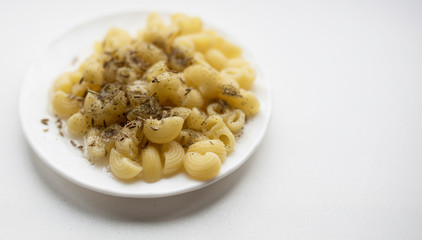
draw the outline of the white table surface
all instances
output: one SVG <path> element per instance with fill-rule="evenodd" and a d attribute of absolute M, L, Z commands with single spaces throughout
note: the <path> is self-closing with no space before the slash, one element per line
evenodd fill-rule
<path fill-rule="evenodd" d="M 219 1 L 78 1 L 0 1 L 1 116 L 0 219 L 1 239 L 257 239 L 422 239 L 422 2 L 418 1 Z M 215 184 L 197 191 L 172 197 L 153 199 L 131 199 L 108 196 L 87 190 L 67 181 L 45 166 L 29 147 L 23 135 L 18 118 L 17 104 L 20 86 L 28 67 L 52 40 L 73 26 L 103 15 L 127 10 L 158 10 L 183 12 L 200 16 L 206 21 L 231 33 L 250 49 L 273 87 L 274 108 L 270 127 L 258 151 L 236 172 Z"/>

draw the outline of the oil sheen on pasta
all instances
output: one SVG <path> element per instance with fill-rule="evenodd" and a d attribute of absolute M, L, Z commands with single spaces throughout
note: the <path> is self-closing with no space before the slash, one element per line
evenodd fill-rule
<path fill-rule="evenodd" d="M 145 28 L 132 37 L 126 30 L 113 28 L 109 30 L 102 42 L 95 43 L 94 53 L 74 71 L 64 73 L 57 78 L 53 86 L 52 108 L 61 119 L 67 119 L 68 132 L 74 136 L 84 136 L 86 155 L 91 162 L 106 161 L 115 177 L 122 180 L 142 180 L 149 183 L 183 172 L 196 179 L 206 181 L 217 176 L 226 157 L 235 149 L 236 139 L 241 133 L 246 120 L 259 113 L 259 102 L 251 91 L 256 73 L 249 63 L 242 58 L 242 50 L 210 29 L 204 29 L 201 19 L 180 14 L 173 14 L 170 23 L 165 23 L 158 14 L 152 13 L 149 17 Z"/>

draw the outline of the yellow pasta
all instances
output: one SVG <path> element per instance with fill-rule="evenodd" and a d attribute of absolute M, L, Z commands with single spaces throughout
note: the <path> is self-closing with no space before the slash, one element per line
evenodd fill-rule
<path fill-rule="evenodd" d="M 73 97 L 79 97 L 79 99 L 86 95 L 87 92 L 89 88 L 90 88 L 88 83 L 83 81 L 78 83 L 77 83 L 72 86 L 69 95 L 71 95 Z M 99 91 L 99 87 L 97 86 L 91 86 L 93 91 Z"/>
<path fill-rule="evenodd" d="M 102 145 L 104 145 L 106 152 L 105 151 L 105 156 L 107 156 L 109 152 L 110 154 L 111 149 L 115 147 L 115 143 L 117 139 L 121 139 L 121 134 L 120 134 L 123 128 L 118 124 L 114 124 L 106 128 L 99 133 L 99 137 L 96 141 L 100 141 Z"/>
<path fill-rule="evenodd" d="M 108 32 L 104 40 L 103 47 L 105 51 L 113 51 L 117 49 L 130 43 L 131 41 L 131 36 L 124 30 L 115 28 L 111 28 Z"/>
<path fill-rule="evenodd" d="M 102 85 L 103 81 L 103 72 L 104 70 L 102 65 L 99 61 L 91 60 L 86 63 L 83 73 L 83 81 L 87 82 L 91 89 Z"/>
<path fill-rule="evenodd" d="M 138 153 L 138 147 L 139 141 L 137 137 L 136 138 L 137 132 L 137 128 L 129 129 L 125 127 L 126 128 L 122 129 L 119 135 L 117 140 L 115 142 L 115 146 L 116 150 L 123 154 L 130 157 L 130 158 L 134 159 Z"/>
<path fill-rule="evenodd" d="M 168 72 L 169 70 L 166 64 L 166 61 L 162 60 L 156 63 L 149 68 L 148 69 L 145 73 L 143 77 L 147 82 L 150 82 L 159 75 L 163 73 Z"/>
<path fill-rule="evenodd" d="M 238 81 L 242 76 L 242 72 L 240 68 L 230 67 L 228 68 L 222 69 L 220 73 L 221 77 L 227 79 L 232 79 L 236 81 L 239 85 L 240 88 L 240 85 Z"/>
<path fill-rule="evenodd" d="M 125 113 L 127 104 L 127 99 L 124 92 L 119 89 L 117 85 L 106 85 L 99 93 L 93 92 L 89 92 L 85 98 L 84 105 L 84 109 L 87 116 L 93 119 L 94 126 L 101 126 L 105 127 L 118 122 L 123 116 L 123 113 Z"/>
<path fill-rule="evenodd" d="M 206 115 L 202 112 L 196 108 L 193 108 L 186 120 L 186 124 L 185 124 L 187 128 L 195 130 L 200 130 L 202 129 L 202 125 L 204 122 L 206 118 Z"/>
<path fill-rule="evenodd" d="M 156 147 L 152 146 L 153 145 L 148 145 L 146 148 L 141 151 L 141 158 L 143 170 L 143 177 L 144 181 L 151 183 L 160 180 L 163 174 L 161 160 L 159 152 Z"/>
<path fill-rule="evenodd" d="M 205 181 L 213 178 L 217 176 L 220 170 L 221 166 L 221 161 L 218 156 L 214 153 L 208 152 L 203 155 L 199 153 L 195 152 L 189 152 L 185 154 L 183 164 L 184 162 L 184 167 L 188 175 L 196 179 Z"/>
<path fill-rule="evenodd" d="M 103 162 L 109 165 L 111 172 L 116 178 L 124 180 L 142 180 L 149 183 L 159 181 L 163 176 L 168 177 L 183 171 L 194 179 L 206 181 L 218 176 L 222 164 L 230 153 L 235 150 L 236 138 L 240 136 L 247 119 L 259 113 L 260 105 L 255 95 L 251 91 L 257 73 L 242 56 L 242 49 L 221 36 L 213 30 L 205 28 L 200 18 L 179 14 L 173 14 L 169 25 L 158 14 L 153 13 L 148 17 L 146 26 L 133 37 L 124 29 L 113 28 L 108 31 L 103 40 L 95 43 L 93 53 L 74 70 L 62 74 L 53 82 L 51 104 L 54 114 L 67 121 L 67 129 L 71 136 L 78 137 L 84 136 L 86 156 L 93 163 Z"/>
<path fill-rule="evenodd" d="M 178 91 L 180 85 L 180 81 L 178 77 L 173 73 L 169 72 L 165 72 L 157 76 L 149 83 L 149 87 L 151 94 L 154 94 L 161 104 L 166 104 L 168 103 L 176 105 L 180 105 L 182 100 L 180 95 Z"/>
<path fill-rule="evenodd" d="M 66 93 L 60 90 L 54 93 L 52 99 L 52 105 L 53 109 L 57 115 L 63 118 L 67 118 L 79 111 L 80 107 L 80 103 L 74 98 L 72 98 Z"/>
<path fill-rule="evenodd" d="M 230 111 L 228 107 L 221 104 L 217 102 L 213 103 L 210 103 L 207 107 L 207 114 L 211 116 L 212 115 L 220 115 L 224 120 L 230 113 Z"/>
<path fill-rule="evenodd" d="M 235 139 L 233 134 L 228 128 L 225 124 L 221 116 L 216 115 L 212 115 L 207 118 L 204 122 L 202 129 L 205 135 L 211 139 L 218 139 L 222 141 L 226 147 L 227 151 L 230 152 L 233 150 L 235 143 Z"/>
<path fill-rule="evenodd" d="M 190 114 L 192 110 L 190 108 L 182 107 L 176 107 L 171 109 L 170 114 L 171 116 L 175 116 L 183 118 L 183 120 L 186 120 L 187 118 Z"/>
<path fill-rule="evenodd" d="M 182 129 L 179 134 L 174 140 L 181 144 L 185 149 L 194 143 L 205 140 L 208 140 L 209 138 L 205 136 L 202 132 L 196 130 L 190 129 Z"/>
<path fill-rule="evenodd" d="M 186 36 L 179 36 L 174 39 L 173 46 L 181 51 L 182 51 L 185 53 L 192 53 L 195 51 L 195 47 L 194 43 L 191 39 Z"/>
<path fill-rule="evenodd" d="M 192 65 L 202 65 L 207 67 L 211 67 L 211 66 L 205 59 L 205 55 L 200 52 L 195 52 L 191 58 L 191 61 Z"/>
<path fill-rule="evenodd" d="M 66 93 L 70 93 L 71 90 L 74 84 L 78 83 L 81 79 L 83 74 L 77 71 L 73 71 L 75 72 L 68 72 L 64 73 L 58 77 L 55 81 L 53 85 L 53 91 L 55 92 L 59 90 L 60 90 Z"/>
<path fill-rule="evenodd" d="M 251 117 L 258 113 L 260 106 L 259 102 L 255 95 L 252 92 L 241 89 L 240 89 L 239 93 L 234 94 L 230 93 L 226 93 L 224 92 L 219 94 L 219 97 L 224 100 L 230 105 L 241 110 L 245 113 L 246 117 Z"/>
<path fill-rule="evenodd" d="M 148 100 L 148 93 L 147 84 L 143 82 L 142 81 L 140 85 L 136 83 L 136 85 L 134 81 L 133 84 L 126 87 L 126 91 L 127 98 L 131 107 L 134 108 L 140 105 L 146 101 Z"/>
<path fill-rule="evenodd" d="M 162 171 L 164 175 L 170 175 L 176 173 L 182 168 L 183 164 L 183 159 L 185 152 L 183 148 L 179 143 L 175 141 L 171 141 L 171 142 L 163 144 L 162 149 L 162 153 L 164 162 L 163 171 Z"/>
<path fill-rule="evenodd" d="M 119 153 L 116 149 L 112 149 L 110 153 L 109 161 L 111 172 L 118 178 L 126 180 L 131 179 L 135 177 L 140 173 L 141 173 L 143 169 L 141 165 L 134 161 L 129 158 L 125 157 L 123 154 Z"/>
<path fill-rule="evenodd" d="M 132 69 L 128 67 L 122 67 L 118 69 L 117 68 L 116 77 L 116 81 L 122 83 L 127 83 L 125 84 L 131 83 L 136 80 L 136 72 Z"/>
<path fill-rule="evenodd" d="M 99 41 L 97 41 L 96 43 L 95 41 L 94 47 L 95 53 L 99 54 L 104 52 L 104 47 L 103 42 Z"/>
<path fill-rule="evenodd" d="M 202 132 L 196 130 L 190 129 L 182 129 L 178 136 L 176 137 L 175 141 L 179 142 L 185 148 L 190 146 L 190 145 L 199 141 L 208 140 L 209 138 L 205 136 Z"/>
<path fill-rule="evenodd" d="M 98 61 L 103 63 L 103 57 L 101 57 L 103 53 L 94 53 L 91 55 L 82 62 L 78 69 L 79 72 L 82 73 L 86 70 L 85 69 L 86 66 L 94 61 Z"/>
<path fill-rule="evenodd" d="M 191 41 L 193 45 L 195 50 L 198 51 L 203 52 L 210 48 L 212 45 L 212 38 L 209 34 L 201 32 L 200 33 L 196 33 L 182 36 L 185 37 Z"/>
<path fill-rule="evenodd" d="M 219 78 L 218 73 L 215 69 L 206 66 L 200 65 L 194 65 L 185 69 L 184 72 L 187 86 L 192 86 L 198 88 L 200 92 L 204 97 L 211 98 L 216 96 L 217 90 L 217 82 Z"/>
<path fill-rule="evenodd" d="M 222 70 L 220 74 L 222 78 L 231 78 L 235 80 L 241 88 L 246 89 L 250 89 L 255 79 L 255 75 L 256 75 L 255 71 L 249 66 L 243 66 L 239 68 L 233 67 L 226 68 Z"/>
<path fill-rule="evenodd" d="M 223 116 L 224 121 L 227 126 L 233 133 L 237 133 L 243 128 L 245 121 L 245 113 L 242 111 L 238 109 L 236 109 L 234 110 L 229 112 L 227 115 Z"/>
<path fill-rule="evenodd" d="M 160 16 L 156 13 L 153 13 L 148 17 L 146 29 L 142 32 L 142 37 L 140 38 L 146 42 L 152 43 L 155 43 L 163 47 L 166 41 L 167 29 L 167 28 Z"/>
<path fill-rule="evenodd" d="M 250 66 L 250 64 L 245 60 L 241 58 L 231 58 L 233 59 L 229 59 L 227 63 L 227 67 L 232 67 L 239 68 L 245 66 Z"/>
<path fill-rule="evenodd" d="M 171 19 L 173 25 L 177 26 L 179 31 L 178 31 L 181 35 L 185 34 L 198 32 L 202 30 L 202 21 L 197 17 L 190 17 L 183 14 L 174 14 Z"/>
<path fill-rule="evenodd" d="M 234 58 L 239 57 L 242 53 L 242 49 L 237 46 L 234 44 L 226 40 L 225 39 L 214 32 L 212 31 L 208 31 L 209 34 L 213 36 L 213 47 L 218 49 L 228 58 Z"/>
<path fill-rule="evenodd" d="M 226 158 L 227 154 L 226 148 L 223 142 L 219 140 L 215 139 L 213 140 L 205 140 L 199 141 L 189 146 L 187 152 L 194 152 L 202 154 L 209 152 L 216 154 L 220 159 L 222 163 Z"/>
<path fill-rule="evenodd" d="M 227 59 L 223 53 L 220 50 L 213 48 L 206 51 L 205 56 L 206 59 L 211 66 L 218 70 L 220 70 L 226 67 L 227 63 Z"/>
<path fill-rule="evenodd" d="M 242 73 L 242 78 L 238 79 L 239 86 L 247 90 L 251 89 L 251 88 L 256 77 L 256 72 L 251 66 L 247 65 L 241 67 Z"/>
<path fill-rule="evenodd" d="M 201 94 L 197 89 L 193 88 L 186 88 L 183 95 L 184 97 L 181 104 L 183 107 L 192 108 L 201 108 L 204 106 L 205 102 L 205 101 Z"/>
<path fill-rule="evenodd" d="M 69 133 L 70 133 L 75 136 L 81 136 L 85 135 L 88 131 L 90 126 L 90 119 L 86 116 L 79 112 L 78 112 L 74 114 L 69 118 L 67 125 Z"/>
<path fill-rule="evenodd" d="M 218 102 L 213 102 L 215 103 L 210 103 L 207 108 L 207 111 L 208 115 L 219 115 L 224 121 L 224 122 L 229 129 L 234 133 L 238 133 L 243 127 L 246 119 L 245 118 L 245 114 L 242 110 L 236 109 L 230 110 L 228 106 Z"/>
<path fill-rule="evenodd" d="M 225 90 L 229 89 L 229 91 L 234 91 L 238 93 L 240 91 L 240 87 L 237 81 L 231 75 L 227 74 L 224 72 L 220 72 L 220 78 L 218 84 L 218 90 L 217 90 L 220 94 L 220 92 L 224 92 Z"/>
<path fill-rule="evenodd" d="M 95 128 L 90 128 L 86 136 L 87 155 L 88 155 L 89 160 L 94 161 L 98 161 L 104 159 L 108 154 L 105 143 L 102 140 L 100 136 L 101 132 L 99 129 Z"/>
<path fill-rule="evenodd" d="M 166 143 L 171 141 L 175 139 L 179 134 L 182 129 L 184 121 L 182 117 L 169 117 L 161 120 L 153 119 L 149 119 L 145 120 L 144 133 L 146 138 L 155 143 Z"/>
<path fill-rule="evenodd" d="M 141 42 L 135 45 L 136 53 L 135 51 L 135 56 L 144 61 L 150 65 L 152 65 L 160 61 L 165 61 L 167 60 L 167 56 L 164 51 L 153 44 L 145 43 L 146 42 Z"/>

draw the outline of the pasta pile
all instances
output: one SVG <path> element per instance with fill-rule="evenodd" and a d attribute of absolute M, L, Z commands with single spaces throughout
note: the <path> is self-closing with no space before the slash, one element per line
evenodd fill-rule
<path fill-rule="evenodd" d="M 220 36 L 213 30 L 203 29 L 201 20 L 197 17 L 191 17 L 181 14 L 176 14 L 171 17 L 171 23 L 167 26 L 159 15 L 153 13 L 148 18 L 146 27 L 134 38 L 125 30 L 113 28 L 109 30 L 102 42 L 96 43 L 94 53 L 81 64 L 77 70 L 65 73 L 58 77 L 54 83 L 51 103 L 54 111 L 60 118 L 67 119 L 67 129 L 70 134 L 76 136 L 84 136 L 86 153 L 90 161 L 107 161 L 114 176 L 122 180 L 139 179 L 151 183 L 185 170 L 188 175 L 199 180 L 209 180 L 217 176 L 226 157 L 235 147 L 236 137 L 240 134 L 246 119 L 258 113 L 260 106 L 258 100 L 250 90 L 255 79 L 256 73 L 249 63 L 241 58 L 242 50 Z"/>

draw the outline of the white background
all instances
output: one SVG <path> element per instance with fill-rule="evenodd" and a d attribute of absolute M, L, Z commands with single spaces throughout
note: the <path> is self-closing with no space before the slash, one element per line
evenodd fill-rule
<path fill-rule="evenodd" d="M 0 30 L 1 112 L 0 225 L 2 239 L 133 239 L 393 239 L 422 239 L 422 1 L 253 1 L 108 1 L 1 1 L 0 3 Z M 215 184 L 197 191 L 172 197 L 153 199 L 131 199 L 108 196 L 87 190 L 68 182 L 44 165 L 34 154 L 26 142 L 20 127 L 17 108 L 20 85 L 29 66 L 49 43 L 73 26 L 103 15 L 128 10 L 161 10 L 199 15 L 205 21 L 230 33 L 252 52 L 273 87 L 273 117 L 268 131 L 258 151 L 236 172 Z"/>

